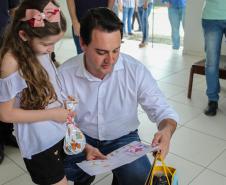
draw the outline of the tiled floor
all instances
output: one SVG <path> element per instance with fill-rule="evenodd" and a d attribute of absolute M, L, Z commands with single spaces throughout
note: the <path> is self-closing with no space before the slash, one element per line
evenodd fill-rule
<path fill-rule="evenodd" d="M 146 48 L 139 50 L 137 41 L 126 40 L 122 47 L 122 51 L 129 54 L 142 61 L 150 70 L 167 98 L 169 103 L 176 109 L 180 116 L 181 120 L 177 130 L 172 139 L 170 152 L 166 159 L 167 164 L 176 167 L 178 172 L 180 185 L 221 185 L 226 184 L 226 170 L 225 166 L 226 156 L 226 82 L 222 81 L 222 87 L 221 98 L 219 104 L 219 110 L 216 117 L 207 117 L 202 113 L 207 101 L 205 94 L 205 81 L 204 76 L 196 75 L 194 81 L 192 98 L 190 101 L 186 96 L 190 65 L 201 57 L 182 55 L 182 50 L 176 51 L 172 50 L 170 46 L 155 44 L 153 49 L 150 45 Z M 18 150 L 7 146 L 5 151 L 6 157 L 4 161 L 0 166 L 0 185 L 32 185 L 32 183 L 21 158 Z M 139 117 L 141 124 L 139 129 L 140 135 L 143 141 L 149 143 L 156 129 L 155 125 L 150 122 L 143 111 L 139 109 Z M 64 61 L 75 54 L 74 42 L 70 39 L 65 39 L 56 46 L 57 60 Z M 93 184 L 100 185 L 110 185 L 112 177 L 111 172 L 97 177 Z M 150 154 L 150 161 L 152 159 Z"/>

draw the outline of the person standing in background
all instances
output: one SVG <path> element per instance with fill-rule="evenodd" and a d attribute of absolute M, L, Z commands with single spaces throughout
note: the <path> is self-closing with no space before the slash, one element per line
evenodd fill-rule
<path fill-rule="evenodd" d="M 152 7 L 153 1 L 151 0 L 138 0 L 138 13 L 141 24 L 142 34 L 142 40 L 140 44 L 139 45 L 140 49 L 141 48 L 145 47 L 148 43 L 149 33 L 149 25 L 148 18 L 150 14 Z"/>
<path fill-rule="evenodd" d="M 6 26 L 9 22 L 10 20 L 10 16 L 12 16 L 15 10 L 15 9 L 19 4 L 19 0 L 1 0 L 0 3 L 0 50 L 1 48 L 4 35 L 4 30 Z M 13 126 L 12 124 L 8 124 L 1 122 L 0 123 L 0 164 L 1 164 L 4 158 L 4 145 L 18 146 L 15 138 L 12 134 L 13 130 Z"/>
<path fill-rule="evenodd" d="M 112 10 L 118 17 L 119 15 L 119 0 L 115 0 L 114 3 Z"/>
<path fill-rule="evenodd" d="M 186 4 L 186 0 L 162 0 L 163 4 L 164 2 L 168 8 L 168 15 L 171 26 L 171 31 L 172 47 L 173 49 L 178 50 L 180 46 L 180 23 L 181 25 L 181 22 L 184 29 L 185 12 Z"/>
<path fill-rule="evenodd" d="M 128 35 L 133 35 L 132 30 L 132 19 L 135 7 L 135 0 L 121 0 L 123 7 L 123 32 L 125 36 L 128 32 Z M 126 26 L 127 24 L 127 28 L 126 30 Z"/>
<path fill-rule="evenodd" d="M 114 5 L 114 1 L 116 0 L 67 0 L 67 4 L 68 8 L 72 23 L 72 32 L 76 48 L 77 52 L 77 54 L 79 54 L 83 52 L 81 48 L 79 40 L 80 32 L 80 21 L 81 19 L 87 11 L 88 10 L 92 8 L 99 7 L 107 7 L 112 10 Z"/>
<path fill-rule="evenodd" d="M 207 87 L 206 94 L 208 98 L 208 105 L 204 112 L 207 116 L 215 116 L 217 112 L 220 88 L 219 75 L 219 65 L 220 61 L 221 47 L 223 35 L 226 35 L 226 4 L 225 0 L 205 0 L 202 15 L 202 23 L 205 45 L 206 60 L 205 69 L 206 81 Z"/>
<path fill-rule="evenodd" d="M 132 20 L 132 30 L 134 30 L 134 27 L 135 19 L 137 19 L 138 26 L 138 30 L 136 31 L 141 31 L 141 25 L 140 20 L 138 14 L 138 4 L 137 0 L 135 0 L 135 8 Z"/>

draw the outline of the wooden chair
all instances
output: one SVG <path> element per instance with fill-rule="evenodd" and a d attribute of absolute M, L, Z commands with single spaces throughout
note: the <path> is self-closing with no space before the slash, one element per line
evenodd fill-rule
<path fill-rule="evenodd" d="M 191 67 L 190 72 L 189 83 L 187 95 L 187 98 L 191 99 L 192 89 L 193 82 L 193 78 L 194 74 L 206 75 L 205 74 L 205 59 L 202 59 L 202 60 L 195 62 Z M 224 79 L 226 79 L 226 57 L 225 55 L 221 55 L 220 59 L 219 74 L 219 78 Z"/>

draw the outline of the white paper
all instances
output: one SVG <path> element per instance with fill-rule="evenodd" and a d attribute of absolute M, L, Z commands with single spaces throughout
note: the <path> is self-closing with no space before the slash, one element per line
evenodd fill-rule
<path fill-rule="evenodd" d="M 154 148 L 149 145 L 144 144 L 140 142 L 134 141 L 129 144 L 122 147 L 108 154 L 106 160 L 98 160 L 84 161 L 80 163 L 76 163 L 80 168 L 91 176 L 96 175 L 110 171 L 121 166 L 132 162 L 150 152 L 156 151 L 157 149 L 156 147 Z"/>

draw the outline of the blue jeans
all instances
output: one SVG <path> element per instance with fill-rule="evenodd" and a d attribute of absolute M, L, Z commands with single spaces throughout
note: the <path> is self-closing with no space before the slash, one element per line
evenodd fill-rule
<path fill-rule="evenodd" d="M 224 33 L 226 37 L 226 20 L 210 20 L 202 19 L 202 25 L 204 33 L 205 46 L 206 58 L 205 70 L 207 87 L 206 93 L 209 101 L 218 101 L 219 99 L 220 86 L 219 77 L 219 64 L 220 60 L 221 46 L 222 40 Z"/>
<path fill-rule="evenodd" d="M 184 27 L 185 10 L 185 8 L 175 8 L 171 7 L 169 8 L 168 9 L 168 13 L 169 19 L 171 26 L 171 35 L 173 47 L 173 49 L 179 49 L 180 45 L 180 34 L 179 29 L 180 31 L 180 25 L 182 21 L 182 26 Z"/>
<path fill-rule="evenodd" d="M 145 182 L 151 167 L 149 160 L 146 155 L 142 157 L 129 164 L 124 165 L 112 171 L 114 176 L 113 180 L 113 184 L 116 185 L 143 185 Z M 79 168 L 76 164 L 77 163 L 82 161 L 85 160 L 85 154 L 83 153 L 77 154 L 79 155 L 66 156 L 65 163 L 65 172 L 68 180 L 74 181 L 75 185 L 89 185 L 94 179 L 94 177 L 87 174 Z M 137 130 L 129 134 L 115 140 L 109 141 L 100 141 L 96 139 L 94 139 L 88 136 L 86 136 L 87 142 L 93 146 L 98 148 L 105 155 L 133 141 L 140 141 L 137 131 Z"/>
<path fill-rule="evenodd" d="M 77 53 L 78 54 L 82 53 L 83 51 L 80 45 L 79 36 L 75 35 L 73 27 L 72 28 L 72 33 L 74 41 L 76 47 Z"/>
<path fill-rule="evenodd" d="M 129 34 L 132 33 L 132 19 L 134 11 L 134 8 L 123 7 L 123 33 L 126 33 L 126 22 L 127 24 L 127 30 Z"/>
<path fill-rule="evenodd" d="M 147 9 L 144 9 L 142 5 L 142 7 L 138 7 L 138 13 L 141 24 L 142 36 L 142 41 L 143 43 L 147 43 L 148 42 L 149 32 L 149 25 L 148 18 L 151 12 L 152 7 L 152 3 L 149 3 Z"/>

